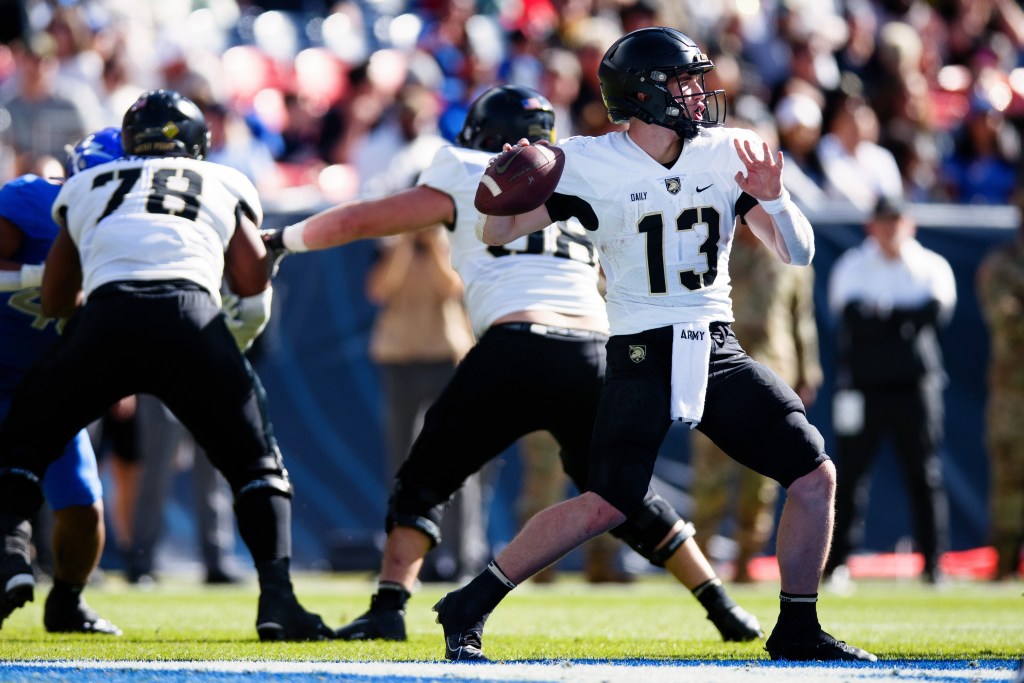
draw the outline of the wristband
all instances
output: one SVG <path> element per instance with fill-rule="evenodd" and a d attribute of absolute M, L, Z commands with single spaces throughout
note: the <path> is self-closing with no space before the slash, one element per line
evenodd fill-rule
<path fill-rule="evenodd" d="M 308 250 L 303 237 L 307 222 L 308 221 L 304 220 L 297 223 L 286 226 L 283 230 L 282 237 L 282 241 L 285 248 L 291 252 L 304 252 Z"/>
<path fill-rule="evenodd" d="M 771 215 L 777 215 L 787 210 L 792 203 L 790 193 L 784 188 L 781 195 L 777 198 L 773 200 L 758 200 L 759 203 L 766 212 Z"/>

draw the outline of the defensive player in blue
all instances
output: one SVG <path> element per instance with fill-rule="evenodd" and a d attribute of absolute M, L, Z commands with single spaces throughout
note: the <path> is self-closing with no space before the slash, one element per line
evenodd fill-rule
<path fill-rule="evenodd" d="M 0 421 L 7 413 L 12 391 L 29 366 L 56 340 L 62 321 L 43 317 L 39 301 L 42 264 L 59 229 L 51 216 L 51 207 L 61 187 L 61 183 L 29 174 L 10 181 L 0 189 L 0 290 L 0 317 Z M 44 625 L 49 632 L 78 632 L 120 635 L 122 631 L 91 609 L 80 594 L 98 562 L 103 547 L 105 534 L 101 485 L 95 457 L 88 435 L 82 429 L 68 445 L 62 456 L 50 465 L 43 480 L 45 494 L 56 518 L 52 537 L 55 567 L 54 581 L 44 609 Z M 119 128 L 107 128 L 88 136 L 70 151 L 67 175 L 122 157 Z M 21 574 L 12 578 L 0 594 L 0 624 L 16 608 L 33 598 L 34 576 Z"/>

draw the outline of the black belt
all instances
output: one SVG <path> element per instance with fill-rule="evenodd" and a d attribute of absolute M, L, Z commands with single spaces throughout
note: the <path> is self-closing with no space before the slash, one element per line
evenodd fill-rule
<path fill-rule="evenodd" d="M 607 333 L 597 331 L 553 326 L 536 323 L 522 322 L 511 322 L 495 325 L 494 327 L 508 330 L 531 333 L 546 336 L 553 336 L 584 340 L 599 340 L 607 339 Z"/>

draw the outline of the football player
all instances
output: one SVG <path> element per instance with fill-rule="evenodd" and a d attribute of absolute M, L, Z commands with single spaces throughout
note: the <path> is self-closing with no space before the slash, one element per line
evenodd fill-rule
<path fill-rule="evenodd" d="M 674 419 L 694 425 L 734 459 L 778 481 L 788 492 L 778 530 L 778 552 L 782 585 L 780 618 L 765 645 L 772 659 L 873 661 L 875 656 L 837 640 L 821 629 L 816 612 L 817 590 L 831 535 L 835 472 L 818 431 L 808 423 L 802 402 L 776 375 L 744 354 L 731 330 L 728 259 L 735 232 L 743 222 L 784 262 L 807 266 L 813 255 L 813 229 L 782 187 L 782 161 L 753 132 L 725 127 L 725 92 L 704 90 L 704 76 L 714 65 L 690 38 L 672 28 L 650 27 L 627 33 L 608 49 L 597 72 L 610 121 L 629 125 L 628 130 L 564 141 L 565 166 L 555 193 L 539 209 L 514 217 L 487 217 L 481 233 L 485 242 L 496 247 L 527 240 L 553 222 L 577 218 L 596 247 L 607 276 L 607 299 L 611 336 L 606 347 L 608 371 L 597 414 L 588 492 L 536 514 L 488 568 L 463 588 L 448 594 L 436 605 L 449 659 L 483 659 L 481 638 L 485 620 L 510 589 L 583 542 L 642 510 L 659 449 Z"/>
<path fill-rule="evenodd" d="M 59 229 L 51 216 L 51 207 L 61 188 L 60 182 L 29 174 L 11 180 L 0 189 L 0 267 L 10 291 L 0 292 L 0 420 L 6 414 L 13 390 L 32 362 L 56 341 L 60 322 L 42 316 L 39 300 L 43 261 Z M 54 515 L 54 578 L 44 609 L 44 627 L 51 632 L 77 632 L 121 635 L 121 630 L 90 608 L 81 595 L 101 555 L 105 537 L 102 491 L 95 455 L 87 433 L 83 428 L 67 443 L 59 457 L 45 470 L 43 489 Z M 66 170 L 67 176 L 122 157 L 119 128 L 107 128 L 89 135 L 71 149 Z M 14 608 L 33 596 L 34 576 L 30 573 L 13 576 L 4 583 L 0 597 L 0 626 Z"/>
<path fill-rule="evenodd" d="M 265 252 L 257 230 L 263 214 L 255 187 L 237 170 L 204 161 L 210 134 L 198 106 L 175 91 L 158 90 L 145 93 L 127 110 L 121 127 L 125 158 L 75 173 L 61 188 L 51 211 L 60 228 L 47 258 L 41 293 L 42 314 L 50 318 L 75 314 L 54 346 L 30 369 L 14 391 L 6 421 L 0 427 L 0 530 L 4 543 L 0 583 L 30 588 L 3 594 L 8 613 L 31 596 L 28 550 L 29 519 L 42 504 L 41 478 L 73 436 L 119 398 L 144 392 L 160 398 L 192 433 L 233 488 L 238 528 L 252 555 L 261 585 L 256 625 L 260 640 L 311 640 L 331 638 L 334 633 L 298 603 L 290 579 L 292 487 L 267 420 L 264 391 L 241 351 L 268 319 L 271 294 Z M 238 297 L 238 324 L 229 329 L 220 308 L 222 276 Z"/>
<path fill-rule="evenodd" d="M 474 100 L 458 138 L 459 145 L 440 148 L 415 187 L 385 198 L 339 205 L 292 226 L 263 234 L 271 250 L 304 251 L 341 245 L 354 240 L 417 231 L 443 222 L 450 232 L 452 265 L 464 281 L 467 310 L 479 341 L 458 366 L 456 374 L 426 414 L 423 427 L 395 481 L 386 519 L 387 536 L 377 593 L 372 597 L 370 610 L 336 632 L 340 638 L 406 640 L 404 611 L 426 553 L 440 541 L 439 525 L 445 505 L 465 480 L 521 437 L 537 430 L 548 430 L 560 443 L 564 469 L 579 488 L 586 489 L 591 435 L 604 373 L 604 351 L 608 327 L 604 302 L 599 293 L 596 253 L 576 220 L 560 221 L 506 246 L 488 247 L 476 238 L 474 196 L 484 168 L 507 140 L 554 141 L 554 111 L 545 97 L 527 87 L 503 86 L 490 89 Z M 746 641 L 763 636 L 757 619 L 732 601 L 693 539 L 694 529 L 649 487 L 635 513 L 613 532 L 653 563 L 665 567 L 698 598 L 725 641 Z"/>

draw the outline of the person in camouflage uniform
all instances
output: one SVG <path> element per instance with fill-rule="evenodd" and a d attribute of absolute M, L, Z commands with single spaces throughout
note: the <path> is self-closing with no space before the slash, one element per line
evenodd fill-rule
<path fill-rule="evenodd" d="M 767 365 L 798 393 L 806 406 L 812 403 L 823 380 L 813 302 L 814 270 L 788 266 L 774 257 L 748 229 L 740 229 L 737 235 L 730 262 L 734 318 L 733 329 L 744 350 L 753 358 Z M 734 506 L 735 528 L 734 538 L 738 546 L 733 581 L 749 583 L 748 561 L 762 551 L 774 528 L 777 483 L 740 464 L 730 458 L 699 431 L 693 429 L 691 444 L 691 465 L 693 469 L 693 500 L 692 521 L 699 532 L 696 538 L 703 552 L 708 555 L 707 543 Z"/>
<path fill-rule="evenodd" d="M 990 539 L 997 552 L 996 580 L 1012 579 L 1019 571 L 1021 550 L 1024 545 L 1024 431 L 1019 420 L 1024 413 L 1024 219 L 1015 239 L 1010 242 L 993 248 L 986 256 L 978 270 L 976 290 L 991 338 L 986 419 L 986 437 L 990 463 L 989 529 Z M 1024 193 L 1016 202 L 1024 209 Z"/>

